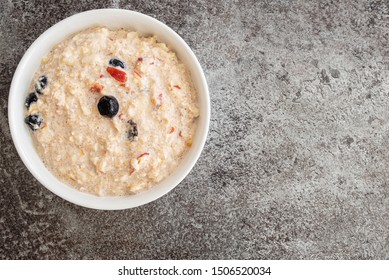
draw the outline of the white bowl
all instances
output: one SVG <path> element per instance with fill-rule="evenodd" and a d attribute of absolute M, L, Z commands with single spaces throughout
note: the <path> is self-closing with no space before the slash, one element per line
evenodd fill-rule
<path fill-rule="evenodd" d="M 50 28 L 39 37 L 29 48 L 21 60 L 14 75 L 10 89 L 8 114 L 11 133 L 16 148 L 23 162 L 38 181 L 55 194 L 70 202 L 89 208 L 110 210 L 131 208 L 148 203 L 166 194 L 181 182 L 191 170 L 199 157 L 205 143 L 208 131 L 210 118 L 210 104 L 207 83 L 201 67 L 195 55 L 181 37 L 166 25 L 155 19 L 140 13 L 126 10 L 114 9 L 102 9 L 84 12 L 74 15 L 61 21 Z M 76 32 L 92 26 L 105 26 L 113 28 L 123 27 L 132 29 L 144 35 L 156 35 L 158 40 L 165 43 L 176 52 L 179 58 L 188 68 L 197 91 L 200 111 L 197 130 L 193 140 L 193 144 L 176 170 L 168 177 L 155 186 L 143 192 L 131 196 L 117 197 L 112 196 L 100 197 L 90 194 L 81 192 L 60 181 L 48 171 L 35 150 L 29 129 L 24 122 L 24 102 L 33 76 L 40 64 L 41 58 L 47 54 L 54 46 Z"/>

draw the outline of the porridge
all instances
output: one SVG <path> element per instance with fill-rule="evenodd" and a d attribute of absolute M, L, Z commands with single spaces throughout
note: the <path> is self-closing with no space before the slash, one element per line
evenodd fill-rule
<path fill-rule="evenodd" d="M 128 195 L 150 187 L 167 177 L 178 165 L 184 155 L 191 145 L 199 112 L 196 93 L 189 74 L 185 67 L 165 44 L 157 42 L 156 37 L 143 37 L 136 32 L 128 30 L 111 30 L 101 27 L 84 30 L 55 46 L 47 56 L 42 58 L 42 62 L 34 78 L 25 102 L 26 110 L 25 122 L 30 127 L 37 152 L 49 170 L 62 181 L 81 191 L 101 195 Z"/>

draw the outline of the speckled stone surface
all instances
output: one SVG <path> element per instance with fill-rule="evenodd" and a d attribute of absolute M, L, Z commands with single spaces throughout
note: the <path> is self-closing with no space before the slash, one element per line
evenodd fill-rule
<path fill-rule="evenodd" d="M 0 259 L 7 259 L 217 259 L 389 259 L 389 1 L 124 1 L 66 0 L 56 4 L 52 1 L 1 0 L 0 40 L 0 127 L 1 131 L 0 184 Z M 180 34 L 194 51 L 203 67 L 209 84 L 212 106 L 211 126 L 206 146 L 199 161 L 186 179 L 170 193 L 157 201 L 138 208 L 121 211 L 100 211 L 83 208 L 64 201 L 47 190 L 37 182 L 22 163 L 13 145 L 8 128 L 7 105 L 10 83 L 17 64 L 28 47 L 43 31 L 60 20 L 81 11 L 103 7 L 131 9 L 150 15 L 167 24 Z"/>

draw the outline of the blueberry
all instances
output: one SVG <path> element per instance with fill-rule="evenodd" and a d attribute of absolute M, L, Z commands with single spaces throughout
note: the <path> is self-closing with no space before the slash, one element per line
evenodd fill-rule
<path fill-rule="evenodd" d="M 133 141 L 136 136 L 138 136 L 138 132 L 137 125 L 134 121 L 130 120 L 129 119 L 128 123 L 130 126 L 130 128 L 128 132 L 128 139 L 131 141 Z"/>
<path fill-rule="evenodd" d="M 43 122 L 43 118 L 38 114 L 34 114 L 26 117 L 24 121 L 30 127 L 32 131 L 34 131 L 42 127 Z"/>
<path fill-rule="evenodd" d="M 38 98 L 36 94 L 34 93 L 36 92 L 34 92 L 30 93 L 26 98 L 25 101 L 25 105 L 28 110 L 29 108 L 31 104 L 31 103 L 36 102 L 37 102 Z"/>
<path fill-rule="evenodd" d="M 103 96 L 99 101 L 97 106 L 98 106 L 99 113 L 104 116 L 110 117 L 111 118 L 115 116 L 118 113 L 119 109 L 119 104 L 116 98 L 112 96 L 106 95 L 108 96 Z"/>
<path fill-rule="evenodd" d="M 115 58 L 109 60 L 109 65 L 113 66 L 114 67 L 119 67 L 123 69 L 125 68 L 125 64 L 121 61 L 117 59 L 113 59 Z"/>
<path fill-rule="evenodd" d="M 39 77 L 39 78 L 35 85 L 35 89 L 36 93 L 41 94 L 43 94 L 43 90 L 47 87 L 48 81 L 47 77 L 43 75 L 44 76 Z"/>

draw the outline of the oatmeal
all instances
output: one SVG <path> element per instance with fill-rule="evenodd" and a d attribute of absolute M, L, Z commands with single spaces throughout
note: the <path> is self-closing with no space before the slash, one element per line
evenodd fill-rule
<path fill-rule="evenodd" d="M 165 44 L 157 42 L 156 37 L 142 37 L 138 33 L 127 30 L 111 30 L 99 27 L 85 30 L 56 45 L 46 57 L 42 58 L 42 63 L 35 76 L 25 102 L 26 110 L 25 122 L 31 129 L 37 152 L 50 171 L 62 181 L 82 191 L 100 195 L 123 195 L 132 194 L 152 186 L 164 179 L 175 169 L 191 145 L 199 112 L 196 93 L 188 72 L 185 67 Z"/>

